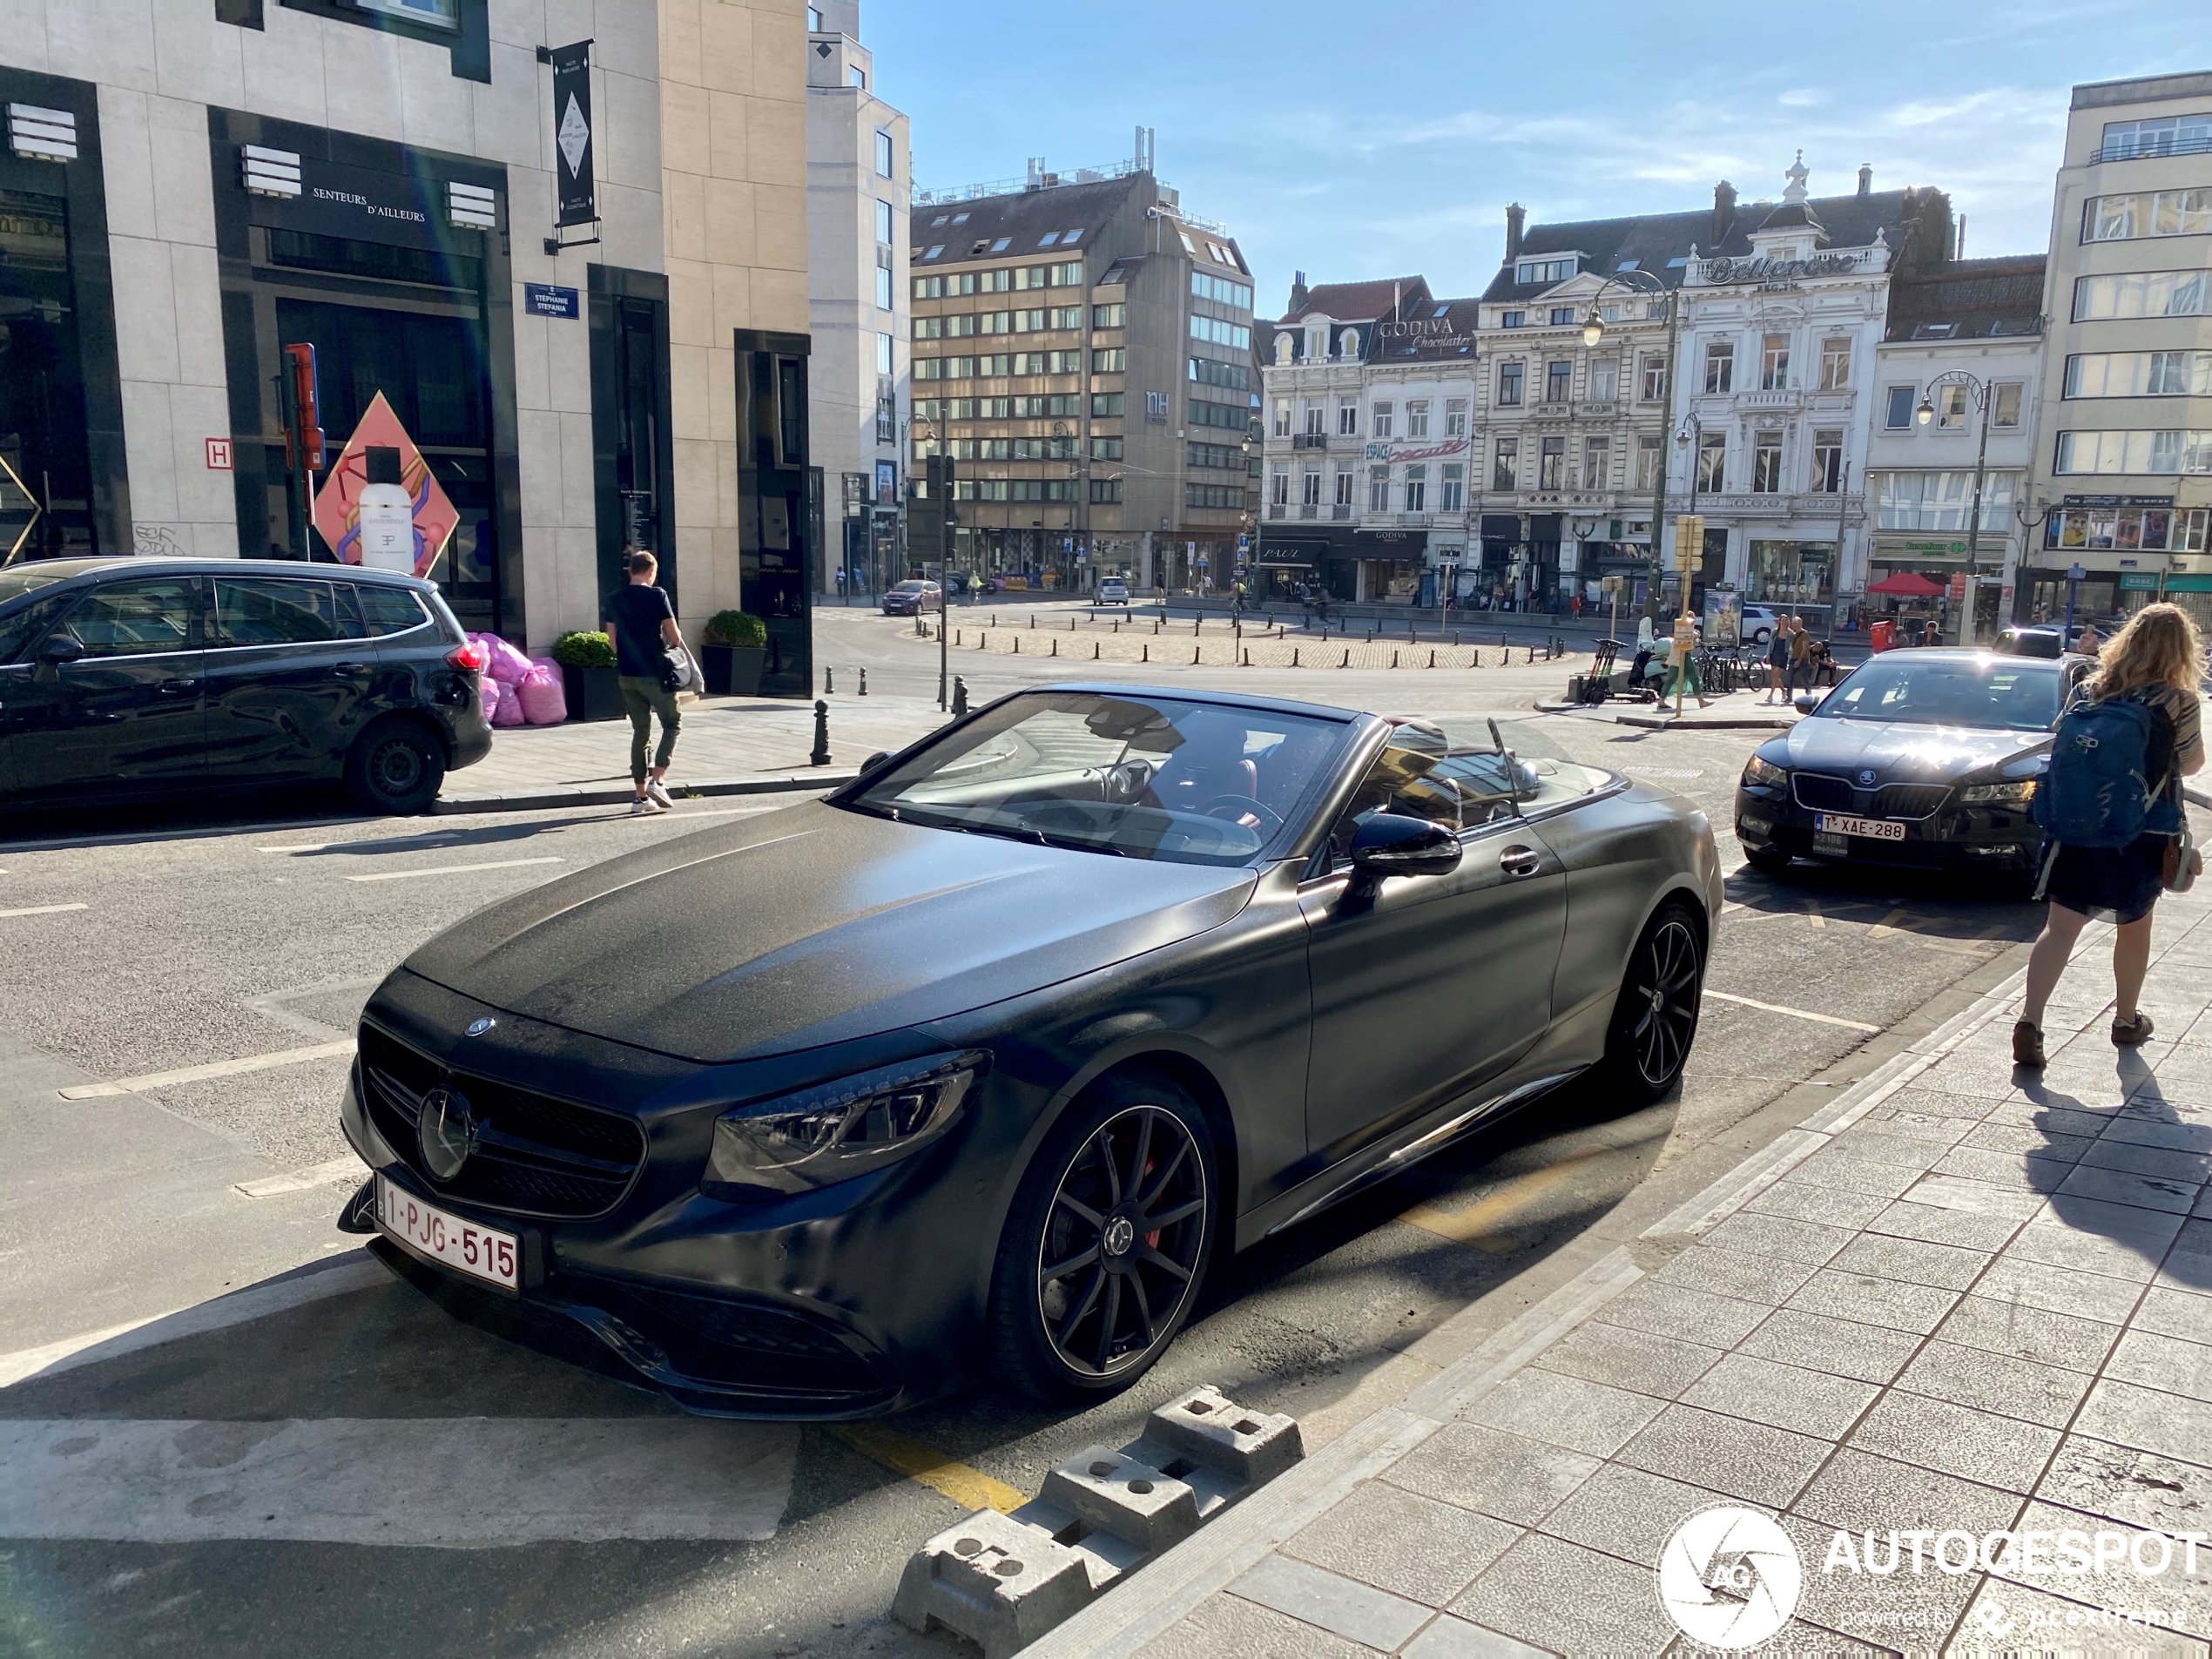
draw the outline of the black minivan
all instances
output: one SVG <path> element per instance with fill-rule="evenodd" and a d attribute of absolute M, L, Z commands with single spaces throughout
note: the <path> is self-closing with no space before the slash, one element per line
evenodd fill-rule
<path fill-rule="evenodd" d="M 431 582 L 345 565 L 240 560 L 109 557 L 30 562 L 0 569 L 0 800 L 18 806 L 62 806 L 342 780 L 357 806 L 377 813 L 418 813 L 435 799 L 448 771 L 482 760 L 492 746 L 478 683 L 485 664 Z"/>

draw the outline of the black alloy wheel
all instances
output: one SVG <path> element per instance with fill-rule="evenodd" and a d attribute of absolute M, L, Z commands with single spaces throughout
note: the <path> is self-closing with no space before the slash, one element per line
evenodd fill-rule
<path fill-rule="evenodd" d="M 1702 994 L 1702 930 L 1694 916 L 1680 904 L 1669 904 L 1651 919 L 1631 953 L 1609 1035 L 1604 1064 L 1612 1082 L 1639 1107 L 1656 1102 L 1676 1085 L 1687 1061 L 1696 1032 Z"/>
<path fill-rule="evenodd" d="M 357 806 L 379 814 L 410 815 L 422 812 L 437 795 L 446 772 L 444 758 L 436 740 L 417 725 L 395 719 L 372 728 L 357 741 L 347 759 L 347 789 Z"/>
<path fill-rule="evenodd" d="M 1217 1201 L 1211 1146 L 1203 1116 L 1180 1089 L 1159 1077 L 1112 1077 L 1069 1109 L 1069 1118 L 1041 1150 L 1022 1185 L 1001 1249 L 992 1309 L 1003 1367 L 1040 1397 L 1063 1398 L 1118 1392 L 1157 1360 L 1190 1314 L 1212 1244 Z"/>

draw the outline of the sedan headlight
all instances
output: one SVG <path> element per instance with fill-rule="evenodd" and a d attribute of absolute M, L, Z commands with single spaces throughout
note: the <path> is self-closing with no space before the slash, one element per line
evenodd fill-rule
<path fill-rule="evenodd" d="M 711 1198 L 742 1199 L 806 1191 L 840 1182 L 910 1155 L 942 1136 L 954 1123 L 974 1083 L 988 1068 L 989 1055 L 977 1050 L 934 1056 L 858 1075 L 726 1112 L 717 1118 L 702 1192 Z"/>
<path fill-rule="evenodd" d="M 1748 786 L 1779 786 L 1787 783 L 1789 773 L 1785 768 L 1777 766 L 1755 755 L 1748 761 L 1742 781 Z"/>
<path fill-rule="evenodd" d="M 1966 786 L 1960 791 L 1959 799 L 1965 805 L 1996 805 L 2023 806 L 2031 801 L 2037 789 L 2037 781 L 2029 779 L 2021 781 L 1982 784 Z"/>

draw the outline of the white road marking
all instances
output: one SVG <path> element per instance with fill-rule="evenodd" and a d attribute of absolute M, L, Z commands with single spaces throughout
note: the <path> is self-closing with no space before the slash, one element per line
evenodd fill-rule
<path fill-rule="evenodd" d="M 344 879 L 356 882 L 375 882 L 494 870 L 563 862 L 560 856 L 545 856 L 535 858 L 351 875 Z"/>
<path fill-rule="evenodd" d="M 253 849 L 260 853 L 302 854 L 323 852 L 335 848 L 361 847 L 388 844 L 368 838 L 359 840 L 304 844 L 260 846 Z M 402 838 L 408 843 L 426 843 L 455 840 L 461 832 L 443 832 Z"/>
<path fill-rule="evenodd" d="M 0 1488 L 0 1536 L 171 1543 L 242 1539 L 481 1549 L 538 1542 L 624 1540 L 761 1540 L 772 1537 L 790 1494 L 799 1435 L 795 1426 L 658 1416 L 594 1420 L 380 1418 L 253 1421 L 31 1420 L 0 1423 L 0 1463 L 11 1472 Z"/>
<path fill-rule="evenodd" d="M 223 1061 L 105 1082 L 69 1087 L 58 1091 L 63 1099 L 78 1100 L 122 1095 L 350 1055 L 355 1043 L 350 1035 L 342 1041 Z"/>
<path fill-rule="evenodd" d="M 344 1257 L 331 1258 L 291 1278 L 270 1281 L 200 1303 L 0 1356 L 0 1389 L 32 1378 L 41 1378 L 179 1339 L 251 1321 L 320 1299 L 391 1284 L 392 1274 L 357 1245 Z"/>
<path fill-rule="evenodd" d="M 87 910 L 90 907 L 85 903 L 65 903 L 53 905 L 3 909 L 0 909 L 0 918 L 40 915 Z"/>
<path fill-rule="evenodd" d="M 235 1190 L 248 1198 L 260 1198 L 311 1189 L 362 1177 L 368 1170 L 358 1157 L 350 1155 L 291 1172 L 236 1184 Z"/>
<path fill-rule="evenodd" d="M 1872 1035 L 1880 1033 L 1884 1028 L 1875 1025 L 1719 992 L 1708 988 L 1703 994 L 1705 997 L 1811 1022 L 1837 1026 Z"/>

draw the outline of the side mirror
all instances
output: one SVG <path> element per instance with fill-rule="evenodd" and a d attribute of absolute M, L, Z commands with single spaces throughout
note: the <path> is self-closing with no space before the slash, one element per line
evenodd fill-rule
<path fill-rule="evenodd" d="M 1441 825 L 1401 815 L 1376 813 L 1360 822 L 1350 848 L 1350 858 L 1356 873 L 1378 882 L 1389 876 L 1438 875 L 1450 873 L 1461 860 L 1461 846 L 1453 832 Z"/>
<path fill-rule="evenodd" d="M 1793 699 L 1793 706 L 1801 714 L 1811 714 L 1823 699 L 1811 694 L 1800 692 Z"/>
<path fill-rule="evenodd" d="M 40 650 L 37 659 L 44 664 L 58 665 L 77 661 L 84 656 L 84 647 L 76 639 L 64 635 L 48 638 Z"/>
<path fill-rule="evenodd" d="M 873 771 L 887 761 L 891 757 L 890 752 L 879 751 L 870 755 L 860 765 L 858 775 L 863 776 Z"/>

